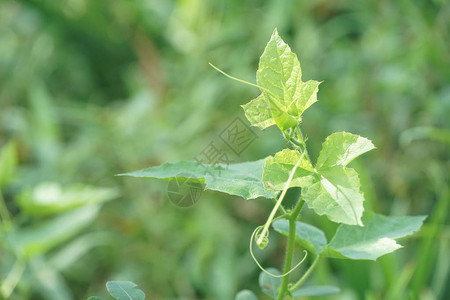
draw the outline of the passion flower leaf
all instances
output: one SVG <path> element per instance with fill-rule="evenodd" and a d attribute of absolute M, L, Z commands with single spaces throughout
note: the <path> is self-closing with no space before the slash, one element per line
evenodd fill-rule
<path fill-rule="evenodd" d="M 265 162 L 263 174 L 263 181 L 266 187 L 278 190 L 283 190 L 285 183 L 288 179 L 290 173 L 301 157 L 301 155 L 297 150 L 285 149 L 277 153 L 276 153 L 274 157 L 268 157 Z M 313 179 L 310 175 L 314 174 L 314 168 L 306 157 L 303 157 L 294 174 L 293 179 L 288 187 L 303 187 L 310 184 Z"/>
<path fill-rule="evenodd" d="M 328 245 L 326 251 L 322 254 L 329 257 L 341 258 L 375 260 L 381 256 L 392 252 L 402 247 L 395 240 L 412 234 L 420 229 L 426 216 L 386 216 L 375 214 L 371 215 L 365 214 L 363 219 L 364 223 L 364 227 L 347 225 L 343 224 L 339 226 L 334 237 Z"/>
<path fill-rule="evenodd" d="M 274 198 L 277 194 L 277 192 L 264 189 L 262 181 L 262 175 L 265 159 L 257 161 L 226 165 L 222 164 L 209 165 L 194 161 L 184 161 L 173 163 L 169 163 L 129 173 L 119 174 L 121 176 L 127 176 L 168 180 L 172 180 L 178 178 L 191 178 L 197 181 L 200 181 L 205 184 L 205 189 L 218 191 L 233 195 L 241 196 L 245 199 L 254 199 L 259 197 Z"/>

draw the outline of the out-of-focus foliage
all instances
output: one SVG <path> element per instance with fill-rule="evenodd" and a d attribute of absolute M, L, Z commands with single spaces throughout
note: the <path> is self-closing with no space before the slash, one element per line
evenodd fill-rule
<path fill-rule="evenodd" d="M 386 215 L 430 215 L 420 234 L 403 249 L 376 262 L 331 260 L 320 264 L 309 286 L 338 285 L 343 289 L 334 299 L 444 299 L 449 297 L 450 239 L 448 222 L 450 205 L 449 175 L 450 87 L 450 4 L 445 1 L 230 1 L 226 0 L 144 1 L 31 0 L 0 2 L 0 179 L 1 225 L 0 274 L 2 295 L 12 293 L 10 299 L 84 299 L 91 295 L 107 297 L 104 285 L 107 280 L 132 280 L 154 299 L 232 299 L 240 289 L 257 290 L 259 271 L 248 254 L 248 240 L 254 227 L 263 223 L 272 204 L 263 200 L 244 201 L 240 198 L 205 192 L 194 208 L 178 209 L 166 201 L 166 184 L 112 176 L 119 173 L 169 161 L 190 160 L 203 151 L 236 116 L 245 117 L 240 105 L 259 95 L 256 89 L 227 80 L 207 65 L 212 62 L 232 74 L 253 82 L 259 56 L 275 26 L 302 62 L 303 80 L 321 78 L 319 102 L 302 115 L 305 133 L 311 137 L 313 161 L 318 155 L 321 141 L 333 131 L 350 131 L 370 138 L 379 148 L 352 164 L 360 175 L 367 205 Z M 261 159 L 283 148 L 274 128 L 267 128 L 250 146 L 242 154 L 233 156 L 234 162 Z M 283 250 L 270 247 L 258 257 L 265 266 L 280 266 Z M 314 217 L 306 208 L 302 215 L 308 222 L 320 224 L 329 239 L 337 227 L 325 218 Z M 294 190 L 288 197 L 297 197 Z M 283 237 L 274 233 L 272 239 Z"/>

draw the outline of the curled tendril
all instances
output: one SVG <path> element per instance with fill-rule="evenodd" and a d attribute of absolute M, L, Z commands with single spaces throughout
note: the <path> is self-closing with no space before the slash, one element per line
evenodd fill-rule
<path fill-rule="evenodd" d="M 263 268 L 255 256 L 253 252 L 253 241 L 255 238 L 260 239 L 258 235 L 263 227 L 264 226 L 258 226 L 253 232 L 250 239 L 250 243 L 249 247 L 250 253 L 253 259 L 260 269 L 264 272 L 270 276 L 277 278 L 281 278 L 289 274 L 297 268 L 303 263 L 307 256 L 307 251 L 305 250 L 303 251 L 305 254 L 302 260 L 296 265 L 287 272 L 281 275 L 277 275 L 270 272 Z M 263 242 L 261 244 L 257 244 L 260 249 L 264 249 L 267 247 L 268 243 L 268 232 L 262 239 Z"/>
<path fill-rule="evenodd" d="M 258 226 L 255 231 L 254 234 L 254 236 L 255 242 L 261 250 L 263 250 L 268 246 L 269 240 L 269 232 L 267 231 L 265 235 L 261 237 L 261 233 L 260 233 L 263 228 L 263 226 Z"/>

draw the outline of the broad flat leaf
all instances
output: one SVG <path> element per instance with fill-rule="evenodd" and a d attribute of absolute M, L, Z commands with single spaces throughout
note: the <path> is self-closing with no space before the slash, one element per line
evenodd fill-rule
<path fill-rule="evenodd" d="M 364 219 L 364 227 L 345 225 L 340 225 L 324 253 L 326 256 L 339 258 L 360 259 L 375 260 L 379 257 L 394 251 L 402 246 L 396 243 L 395 239 L 404 237 L 412 234 L 420 229 L 426 216 L 385 216 L 374 214 L 371 216 L 365 214 Z"/>
<path fill-rule="evenodd" d="M 358 156 L 375 148 L 372 142 L 366 138 L 346 132 L 336 132 L 327 137 L 322 146 L 322 149 L 318 158 L 316 168 L 319 170 L 323 168 L 332 167 L 338 165 L 345 166 Z"/>
<path fill-rule="evenodd" d="M 250 103 L 243 106 L 247 117 L 252 124 L 263 129 L 276 123 L 283 130 L 296 126 L 301 120 L 302 113 L 312 104 L 317 101 L 317 95 L 319 82 L 315 81 L 302 82 L 301 77 L 301 67 L 296 55 L 292 52 L 290 48 L 281 38 L 275 29 L 260 59 L 259 66 L 256 76 L 257 83 L 263 94 Z M 262 111 L 258 113 L 259 109 L 269 110 L 269 112 Z"/>
<path fill-rule="evenodd" d="M 93 221 L 99 212 L 100 206 L 96 205 L 89 205 L 66 213 L 45 221 L 39 224 L 33 224 L 33 226 L 17 229 L 8 233 L 5 237 L 6 242 L 14 249 L 17 255 L 28 257 L 44 253 L 55 246 L 65 241 L 76 234 L 91 222 Z"/>
<path fill-rule="evenodd" d="M 317 255 L 321 253 L 327 243 L 326 237 L 323 231 L 311 225 L 298 221 L 296 223 L 296 241 L 300 243 L 301 245 Z M 289 227 L 289 221 L 285 219 L 281 219 L 273 222 L 272 227 L 278 232 L 288 237 Z"/>
<path fill-rule="evenodd" d="M 32 190 L 26 192 L 21 195 L 18 202 L 23 211 L 35 216 L 43 216 L 55 214 L 82 206 L 88 204 L 95 204 L 111 200 L 118 195 L 117 190 L 112 188 L 102 188 L 83 185 L 74 185 L 63 189 L 58 183 L 52 182 L 45 182 L 47 183 L 42 183 Z"/>
<path fill-rule="evenodd" d="M 338 293 L 340 292 L 340 288 L 335 286 L 306 286 L 298 289 L 294 292 L 293 293 L 294 297 L 318 296 L 324 296 L 333 294 Z"/>
<path fill-rule="evenodd" d="M 8 142 L 0 151 L 0 187 L 1 187 L 9 183 L 13 178 L 14 173 L 17 162 L 17 150 L 14 142 Z"/>
<path fill-rule="evenodd" d="M 205 184 L 205 188 L 243 197 L 245 199 L 252 199 L 260 197 L 273 198 L 276 196 L 277 192 L 264 189 L 262 181 L 262 172 L 265 159 L 257 161 L 226 165 L 219 164 L 213 165 L 202 164 L 198 162 L 190 161 L 185 161 L 174 163 L 168 163 L 158 166 L 120 175 L 124 176 L 128 176 L 149 178 L 167 180 L 184 177 L 185 178 L 194 178 L 198 180 L 202 180 Z"/>
<path fill-rule="evenodd" d="M 360 183 L 358 175 L 356 171 L 350 168 L 345 168 L 341 166 L 337 166 L 318 171 L 320 175 L 315 175 L 313 184 L 304 188 L 302 195 L 308 206 L 312 209 L 319 215 L 326 215 L 331 221 L 353 225 L 358 225 L 362 226 L 361 217 L 364 209 L 363 204 L 364 199 L 363 195 L 360 191 Z"/>
<path fill-rule="evenodd" d="M 261 272 L 259 278 L 259 285 L 263 292 L 269 296 L 275 299 L 277 298 L 278 294 L 278 289 L 281 284 L 281 278 L 276 278 L 269 275 L 264 272 Z M 277 275 L 281 275 L 280 271 L 274 268 L 268 268 L 267 271 L 273 274 Z"/>
<path fill-rule="evenodd" d="M 104 300 L 102 298 L 94 296 L 92 296 L 87 299 L 89 300 Z"/>
<path fill-rule="evenodd" d="M 269 105 L 268 105 L 262 94 L 248 103 L 240 106 L 244 109 L 245 115 L 251 124 L 251 125 L 259 127 L 261 130 L 271 126 L 275 124 L 275 122 L 272 116 Z"/>
<path fill-rule="evenodd" d="M 235 300 L 258 300 L 257 296 L 251 291 L 249 290 L 242 290 L 236 295 Z"/>
<path fill-rule="evenodd" d="M 300 153 L 297 150 L 285 149 L 277 153 L 276 153 L 274 157 L 268 157 L 264 166 L 263 177 L 263 181 L 266 187 L 271 188 L 273 187 L 277 190 L 283 190 L 285 183 L 288 179 L 290 173 L 301 157 Z M 305 156 L 297 168 L 289 187 L 302 187 L 309 184 L 313 178 L 307 175 L 312 175 L 315 170 Z"/>
<path fill-rule="evenodd" d="M 106 286 L 108 291 L 112 297 L 118 300 L 145 300 L 145 295 L 143 291 L 139 289 L 135 283 L 128 281 L 107 281 Z"/>

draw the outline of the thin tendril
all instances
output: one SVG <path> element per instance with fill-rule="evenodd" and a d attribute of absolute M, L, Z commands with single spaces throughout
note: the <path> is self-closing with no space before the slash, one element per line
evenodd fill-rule
<path fill-rule="evenodd" d="M 275 278 L 281 278 L 291 273 L 303 263 L 307 256 L 307 252 L 306 250 L 302 251 L 306 254 L 305 255 L 301 261 L 287 272 L 285 274 L 279 275 L 274 274 L 268 271 L 263 267 L 261 265 L 255 256 L 253 252 L 253 240 L 255 235 L 261 230 L 263 226 L 258 226 L 253 232 L 250 239 L 250 243 L 249 248 L 251 256 L 260 269 L 265 273 Z"/>

